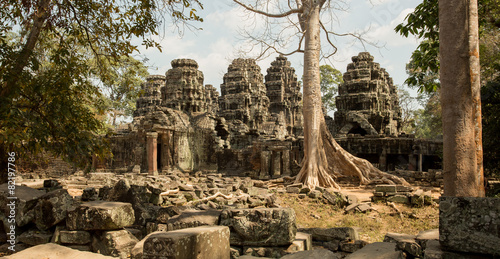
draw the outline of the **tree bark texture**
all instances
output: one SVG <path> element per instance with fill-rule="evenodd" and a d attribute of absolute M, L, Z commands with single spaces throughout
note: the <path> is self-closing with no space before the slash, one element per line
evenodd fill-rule
<path fill-rule="evenodd" d="M 313 188 L 317 186 L 340 188 L 334 179 L 340 176 L 345 176 L 349 175 L 358 177 L 361 184 L 368 184 L 374 181 L 389 183 L 398 183 L 408 185 L 405 180 L 379 170 L 366 160 L 355 157 L 346 151 L 334 140 L 326 126 L 322 109 L 320 83 L 320 74 L 319 63 L 321 46 L 320 37 L 320 12 L 322 4 L 318 1 L 304 1 L 304 12 L 300 17 L 305 20 L 300 22 L 304 25 L 305 41 L 303 82 L 304 80 L 303 99 L 304 135 L 304 158 L 302 163 L 302 167 L 295 181 Z"/>
<path fill-rule="evenodd" d="M 444 196 L 484 197 L 482 155 L 480 82 L 478 19 L 477 0 L 439 0 L 439 9 L 440 69 L 443 136 L 443 162 Z"/>

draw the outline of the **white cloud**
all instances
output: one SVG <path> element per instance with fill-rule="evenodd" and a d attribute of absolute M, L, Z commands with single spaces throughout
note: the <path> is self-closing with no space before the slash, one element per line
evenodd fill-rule
<path fill-rule="evenodd" d="M 401 11 L 398 16 L 397 16 L 387 24 L 381 25 L 377 24 L 373 24 L 369 25 L 370 26 L 365 29 L 369 32 L 365 35 L 373 41 L 378 41 L 386 44 L 387 47 L 393 46 L 414 45 L 416 41 L 415 37 L 411 37 L 406 38 L 402 36 L 395 32 L 394 28 L 399 24 L 403 22 L 405 17 L 414 10 L 409 8 Z"/>

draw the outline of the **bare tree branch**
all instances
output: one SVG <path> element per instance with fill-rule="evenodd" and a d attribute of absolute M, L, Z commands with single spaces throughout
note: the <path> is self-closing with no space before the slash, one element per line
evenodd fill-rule
<path fill-rule="evenodd" d="M 301 7 L 293 9 L 290 9 L 290 10 L 283 13 L 275 14 L 268 13 L 261 10 L 258 10 L 254 8 L 251 6 L 246 5 L 237 0 L 233 0 L 234 2 L 243 7 L 249 11 L 263 15 L 268 17 L 275 18 L 282 18 L 290 15 L 296 13 L 303 13 L 303 8 Z"/>

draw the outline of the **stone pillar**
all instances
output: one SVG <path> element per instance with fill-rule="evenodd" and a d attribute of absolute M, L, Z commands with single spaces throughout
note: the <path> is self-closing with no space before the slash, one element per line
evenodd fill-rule
<path fill-rule="evenodd" d="M 147 134 L 146 132 L 147 146 L 147 152 L 148 170 L 148 174 L 151 175 L 156 175 L 158 174 L 157 165 L 157 140 L 158 134 L 155 132 L 148 132 Z"/>
<path fill-rule="evenodd" d="M 379 160 L 379 169 L 383 171 L 386 171 L 387 169 L 387 155 L 385 149 L 384 149 L 380 155 Z"/>
<path fill-rule="evenodd" d="M 259 179 L 269 179 L 270 173 L 270 167 L 269 163 L 270 151 L 261 151 L 261 167 Z"/>
<path fill-rule="evenodd" d="M 409 161 L 408 170 L 414 171 L 417 170 L 417 162 L 416 155 L 410 154 L 409 157 Z"/>
<path fill-rule="evenodd" d="M 281 152 L 279 151 L 273 151 L 272 160 L 272 176 L 275 177 L 279 177 L 281 174 Z"/>
<path fill-rule="evenodd" d="M 290 176 L 291 174 L 290 156 L 290 150 L 285 150 L 282 152 L 283 166 L 283 176 Z"/>
<path fill-rule="evenodd" d="M 418 169 L 416 170 L 420 171 L 423 171 L 423 156 L 424 155 L 420 154 L 418 156 Z"/>

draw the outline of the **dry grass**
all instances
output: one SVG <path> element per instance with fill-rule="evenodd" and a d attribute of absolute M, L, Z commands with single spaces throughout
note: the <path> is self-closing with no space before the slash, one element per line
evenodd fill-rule
<path fill-rule="evenodd" d="M 308 197 L 300 200 L 296 194 L 279 194 L 283 207 L 290 207 L 295 210 L 297 219 L 297 224 L 299 228 L 317 227 L 325 228 L 334 227 L 359 227 L 360 239 L 370 242 L 377 242 L 382 241 L 387 232 L 393 232 L 409 234 L 417 234 L 421 231 L 431 229 L 438 228 L 438 210 L 437 206 L 429 206 L 421 208 L 413 208 L 403 205 L 396 205 L 401 212 L 401 217 L 393 208 L 381 203 L 372 205 L 378 211 L 373 211 L 366 213 L 352 213 L 345 214 L 343 209 L 325 203 L 320 199 L 312 199 Z"/>

